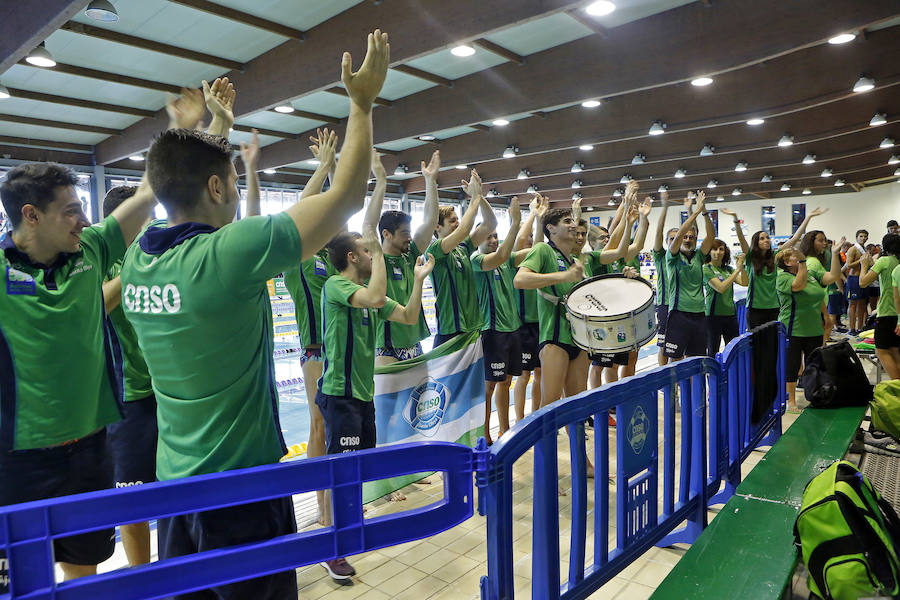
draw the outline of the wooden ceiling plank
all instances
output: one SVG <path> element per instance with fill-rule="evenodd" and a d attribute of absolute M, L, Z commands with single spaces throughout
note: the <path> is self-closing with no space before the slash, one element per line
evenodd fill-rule
<path fill-rule="evenodd" d="M 408 65 L 398 65 L 391 68 L 394 70 L 403 73 L 440 85 L 450 88 L 452 88 L 453 84 L 452 80 L 443 77 Z"/>
<path fill-rule="evenodd" d="M 337 86 L 324 90 L 324 91 L 332 94 L 341 96 L 348 97 L 348 92 L 344 88 Z M 376 96 L 374 103 L 377 105 L 382 106 L 389 107 L 393 106 L 393 102 Z"/>
<path fill-rule="evenodd" d="M 175 94 L 180 94 L 182 87 L 177 85 L 154 81 L 108 72 L 72 65 L 57 62 L 56 66 L 48 72 L 57 72 L 136 87 Z M 23 60 L 17 64 L 31 68 L 36 68 L 41 69 L 41 67 L 35 67 Z"/>
<path fill-rule="evenodd" d="M 59 149 L 64 150 L 72 150 L 81 152 L 92 153 L 94 146 L 87 145 L 38 139 L 16 137 L 12 136 L 4 136 L 0 135 L 0 144 L 18 145 L 25 146 L 33 146 Z"/>
<path fill-rule="evenodd" d="M 74 106 L 96 110 L 119 113 L 143 117 L 152 117 L 156 115 L 154 111 L 99 102 L 55 95 L 14 88 L 8 88 L 9 92 L 12 97 L 53 103 Z"/>
<path fill-rule="evenodd" d="M 302 41 L 306 35 L 303 31 L 245 12 L 234 9 L 230 7 L 205 0 L 168 0 L 171 2 L 201 11 L 230 20 L 289 38 Z"/>
<path fill-rule="evenodd" d="M 344 119 L 297 109 L 289 113 L 283 113 L 272 108 L 268 110 L 277 114 L 304 118 L 317 121 L 320 121 L 331 124 L 338 125 L 344 122 Z"/>
<path fill-rule="evenodd" d="M 256 129 L 259 135 L 264 135 L 273 137 L 277 137 L 285 139 L 299 139 L 299 134 L 292 133 L 268 129 L 245 125 L 233 124 L 233 130 L 243 132 L 252 133 L 253 129 Z"/>
<path fill-rule="evenodd" d="M 526 62 L 524 57 L 484 38 L 480 38 L 473 41 L 474 44 L 488 51 L 509 61 L 522 65 Z"/>
<path fill-rule="evenodd" d="M 110 135 L 120 135 L 122 130 L 92 125 L 80 124 L 50 120 L 0 113 L 0 121 L 63 129 Z"/>

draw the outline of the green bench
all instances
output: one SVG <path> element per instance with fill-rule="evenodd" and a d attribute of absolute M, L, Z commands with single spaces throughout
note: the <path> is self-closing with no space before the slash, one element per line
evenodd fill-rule
<path fill-rule="evenodd" d="M 789 584 L 798 558 L 793 542 L 793 525 L 801 503 L 803 491 L 808 481 L 835 460 L 843 458 L 865 413 L 865 406 L 829 410 L 805 410 L 739 486 L 734 497 L 729 500 L 653 594 L 653 599 L 716 598 L 778 598 Z"/>

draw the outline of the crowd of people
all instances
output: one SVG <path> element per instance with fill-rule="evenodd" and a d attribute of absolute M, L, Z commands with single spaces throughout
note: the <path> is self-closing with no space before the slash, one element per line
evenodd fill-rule
<path fill-rule="evenodd" d="M 587 224 L 579 205 L 550 207 L 549 199 L 536 193 L 524 218 L 517 197 L 509 202 L 510 231 L 501 241 L 477 171 L 460 183 L 469 200 L 461 215 L 438 201 L 439 152 L 420 166 L 426 185 L 423 223 L 413 231 L 409 213 L 382 210 L 387 175 L 372 145 L 372 105 L 384 81 L 390 56 L 387 35 L 375 30 L 359 72 L 345 53 L 341 68 L 351 107 L 339 161 L 337 134 L 326 129 L 316 133 L 311 149 L 320 162 L 297 203 L 278 214 L 259 215 L 258 141 L 241 146 L 248 192 L 246 214 L 235 220 L 240 198 L 228 132 L 233 122 L 234 86 L 225 78 L 169 102 L 170 128 L 153 140 L 141 186 L 112 188 L 104 199 L 102 223 L 91 225 L 74 190 L 75 173 L 51 162 L 23 164 L 10 171 L 0 187 L 0 197 L 13 229 L 0 240 L 7 282 L 0 299 L 0 505 L 275 463 L 285 454 L 274 382 L 272 320 L 266 282 L 281 273 L 295 303 L 310 416 L 309 458 L 375 447 L 374 367 L 420 357 L 430 332 L 422 309 L 423 283 L 430 277 L 438 309 L 434 347 L 479 329 L 484 358 L 485 439 L 492 443 L 491 416 L 496 407 L 500 436 L 509 429 L 510 388 L 517 421 L 525 417 L 529 381 L 533 411 L 579 392 L 635 374 L 639 347 L 615 353 L 589 352 L 576 345 L 563 303 L 570 289 L 587 278 L 611 274 L 640 278 L 638 257 L 650 229 L 651 199 L 638 200 L 638 183 L 631 181 L 608 228 Z M 739 334 L 733 285 L 747 285 L 747 329 L 779 319 L 788 329 L 790 407 L 796 410 L 795 387 L 802 363 L 838 323 L 848 297 L 850 328 L 860 330 L 871 307 L 878 311 L 875 340 L 880 360 L 891 377 L 900 378 L 897 320 L 900 242 L 895 221 L 880 247 L 866 248 L 867 231 L 856 232 L 856 244 L 830 243 L 822 231 L 806 231 L 810 220 L 825 211 L 815 210 L 778 250 L 767 232 L 758 230 L 747 243 L 737 213 L 720 210 L 734 219 L 741 252 L 733 261 L 731 245 L 718 238 L 702 191 L 683 202 L 687 217 L 679 228 L 665 229 L 669 201 L 665 192 L 653 240 L 660 365 L 689 356 L 712 355 Z M 158 520 L 159 555 L 162 559 L 289 534 L 297 529 L 290 497 Z M 114 531 L 102 530 L 53 541 L 55 556 L 67 579 L 91 574 L 113 553 Z M 293 571 L 212 589 L 210 597 L 296 598 Z M 149 525 L 138 523 L 120 528 L 130 564 L 150 562 Z M 363 207 L 370 171 L 376 180 L 360 232 L 347 231 L 346 222 Z M 343 556 L 323 563 L 333 579 L 348 580 L 356 571 Z M 331 524 L 327 491 L 318 495 L 320 523 Z M 166 220 L 150 220 L 157 201 L 166 209 Z M 205 132 L 197 127 L 209 109 L 213 118 Z"/>

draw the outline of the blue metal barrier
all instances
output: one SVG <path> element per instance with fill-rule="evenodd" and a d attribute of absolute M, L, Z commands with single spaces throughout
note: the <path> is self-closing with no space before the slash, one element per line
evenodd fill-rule
<path fill-rule="evenodd" d="M 480 514 L 487 514 L 488 577 L 481 578 L 482 600 L 514 599 L 513 556 L 512 468 L 527 450 L 534 449 L 532 597 L 545 600 L 586 598 L 652 546 L 694 541 L 706 524 L 707 489 L 719 487 L 719 480 L 709 481 L 706 467 L 707 405 L 711 408 L 712 423 L 718 423 L 722 368 L 711 358 L 693 358 L 565 399 L 528 416 L 494 444 L 487 456 L 486 471 L 477 475 Z M 609 433 L 605 427 L 595 429 L 594 474 L 593 563 L 585 569 L 588 501 L 584 421 L 591 415 L 598 424 L 606 423 L 610 409 L 616 408 L 615 548 L 609 549 L 610 483 Z M 560 586 L 557 433 L 561 427 L 568 427 L 572 478 L 572 511 L 568 579 Z M 678 386 L 681 398 L 681 449 L 675 445 L 676 405 L 673 390 Z M 662 428 L 659 422 L 659 392 L 663 393 Z M 663 463 L 660 474 L 658 450 L 662 439 Z M 663 491 L 661 502 L 658 494 L 661 474 Z M 682 530 L 674 531 L 685 520 L 687 524 Z"/>
<path fill-rule="evenodd" d="M 741 298 L 735 302 L 736 314 L 738 322 L 738 330 L 739 334 L 743 334 L 747 331 L 746 324 L 746 317 L 747 313 L 746 298 Z"/>
<path fill-rule="evenodd" d="M 160 598 L 292 569 L 296 567 L 431 536 L 467 520 L 474 512 L 472 477 L 476 461 L 488 452 L 442 441 L 402 445 L 156 483 L 19 504 L 0 508 L 0 546 L 9 557 L 10 593 L 2 597 L 33 600 L 129 600 Z M 320 489 L 332 489 L 333 526 L 259 542 L 189 555 L 55 584 L 52 539 L 128 523 L 249 503 Z M 430 505 L 385 516 L 363 519 L 362 482 L 428 471 L 443 471 L 444 499 Z"/>

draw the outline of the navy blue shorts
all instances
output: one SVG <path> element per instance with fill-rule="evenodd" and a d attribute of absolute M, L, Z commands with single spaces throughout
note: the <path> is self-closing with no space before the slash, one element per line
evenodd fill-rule
<path fill-rule="evenodd" d="M 292 500 L 286 497 L 208 511 L 158 519 L 159 556 L 161 560 L 232 546 L 271 539 L 278 536 L 289 535 L 297 531 Z M 295 570 L 291 570 L 246 580 L 201 591 L 175 596 L 178 600 L 241 600 L 249 598 L 264 600 L 280 600 L 297 598 L 297 584 Z"/>
<path fill-rule="evenodd" d="M 833 293 L 828 296 L 827 311 L 829 315 L 842 315 L 844 311 L 844 295 L 840 292 Z"/>
<path fill-rule="evenodd" d="M 434 337 L 433 346 L 431 347 L 435 348 L 452 339 L 461 334 L 461 332 L 454 332 L 456 333 L 445 334 L 437 333 Z"/>
<path fill-rule="evenodd" d="M 0 505 L 8 505 L 112 488 L 113 482 L 113 469 L 107 450 L 105 429 L 87 437 L 65 445 L 46 448 L 5 452 L 0 452 Z M 97 565 L 113 555 L 115 528 L 109 528 L 54 540 L 54 557 L 56 561 L 80 565 Z"/>
<path fill-rule="evenodd" d="M 525 323 L 518 331 L 521 350 L 522 371 L 532 371 L 537 368 L 540 368 L 539 355 L 539 327 L 538 323 Z"/>
<path fill-rule="evenodd" d="M 517 331 L 509 332 L 500 332 L 492 330 L 483 330 L 482 335 L 482 343 L 484 358 L 484 365 L 485 381 L 501 382 L 506 380 L 507 376 L 519 376 L 522 372 L 522 355 L 519 336 Z"/>
<path fill-rule="evenodd" d="M 140 400 L 125 402 L 123 406 L 123 420 L 108 426 L 108 445 L 113 458 L 115 488 L 124 487 L 156 481 L 156 455 L 158 432 L 155 396 L 151 395 Z"/>
<path fill-rule="evenodd" d="M 868 295 L 865 289 L 860 287 L 859 280 L 859 276 L 855 275 L 852 275 L 847 278 L 846 286 L 847 292 L 847 296 L 850 301 L 859 301 L 867 299 Z"/>
<path fill-rule="evenodd" d="M 658 327 L 657 346 L 664 347 L 665 341 L 665 335 L 667 326 L 669 310 L 667 305 L 660 305 L 656 307 L 656 312 Z"/>
<path fill-rule="evenodd" d="M 355 398 L 329 395 L 318 391 L 315 401 L 323 416 L 325 428 L 326 454 L 336 454 L 372 448 L 376 447 L 376 427 L 374 402 L 364 401 Z"/>

